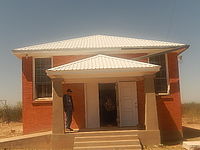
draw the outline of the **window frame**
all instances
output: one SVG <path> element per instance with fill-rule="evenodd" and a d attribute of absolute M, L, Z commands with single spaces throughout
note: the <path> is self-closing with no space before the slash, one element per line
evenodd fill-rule
<path fill-rule="evenodd" d="M 53 65 L 53 57 L 47 57 L 49 56 L 45 57 L 34 57 L 33 60 L 33 100 L 36 101 L 52 101 L 53 97 L 53 83 L 52 85 L 51 89 L 52 87 L 52 92 L 51 97 L 49 97 L 37 98 L 36 93 L 36 87 L 35 74 L 36 76 L 35 71 L 35 59 L 40 58 L 50 58 L 51 60 L 51 68 Z"/>
<path fill-rule="evenodd" d="M 165 55 L 165 63 L 166 67 L 165 65 L 166 69 L 166 73 L 167 87 L 167 92 L 159 93 L 155 93 L 158 95 L 162 95 L 160 96 L 165 95 L 170 95 L 170 88 L 169 75 L 169 70 L 168 66 L 169 68 L 168 63 L 168 54 L 166 53 L 164 54 L 159 54 L 161 55 Z M 148 59 L 148 63 L 150 63 L 149 57 Z M 155 85 L 154 84 L 154 86 L 155 86 Z"/>

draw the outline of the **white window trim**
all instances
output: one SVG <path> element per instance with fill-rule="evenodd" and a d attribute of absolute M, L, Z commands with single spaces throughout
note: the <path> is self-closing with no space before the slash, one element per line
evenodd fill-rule
<path fill-rule="evenodd" d="M 165 54 L 165 58 L 166 70 L 167 86 L 167 92 L 165 93 L 158 93 L 158 95 L 170 95 L 170 88 L 169 75 L 168 61 L 168 54 Z"/>
<path fill-rule="evenodd" d="M 51 97 L 37 98 L 36 96 L 35 81 L 35 59 L 38 58 L 51 58 L 51 68 L 53 65 L 53 57 L 47 57 L 49 56 L 45 57 L 33 57 L 33 62 L 32 67 L 33 65 L 33 92 L 32 90 L 33 94 L 33 100 L 36 101 L 45 101 L 43 102 L 48 101 L 52 101 L 53 95 L 53 83 L 52 86 L 52 96 Z"/>
<path fill-rule="evenodd" d="M 168 61 L 168 54 L 167 53 L 163 54 L 165 55 L 165 59 L 166 71 L 167 85 L 167 92 L 165 93 L 157 93 L 157 95 L 162 95 L 160 96 L 165 95 L 170 95 L 170 88 L 169 75 Z M 148 60 L 149 64 L 150 62 L 149 61 L 149 57 Z"/>

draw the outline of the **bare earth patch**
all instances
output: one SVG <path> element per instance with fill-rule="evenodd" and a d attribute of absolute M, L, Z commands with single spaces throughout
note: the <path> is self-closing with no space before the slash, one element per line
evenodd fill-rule
<path fill-rule="evenodd" d="M 22 123 L 20 122 L 9 122 L 11 123 L 6 124 L 8 123 L 0 123 L 0 138 L 4 138 L 9 137 L 18 136 L 23 134 L 22 129 Z"/>
<path fill-rule="evenodd" d="M 165 146 L 163 145 L 148 147 L 143 149 L 146 150 L 184 150 L 184 147 L 183 149 L 181 144 L 178 145 L 169 146 Z"/>

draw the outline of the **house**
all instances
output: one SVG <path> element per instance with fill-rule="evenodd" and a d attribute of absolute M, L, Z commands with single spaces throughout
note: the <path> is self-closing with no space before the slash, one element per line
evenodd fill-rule
<path fill-rule="evenodd" d="M 150 40 L 102 35 L 90 36 L 49 43 L 14 49 L 13 54 L 22 60 L 22 86 L 23 108 L 23 130 L 24 134 L 52 130 L 53 133 L 64 134 L 64 118 L 62 102 L 63 93 L 69 88 L 73 91 L 72 95 L 74 103 L 74 108 L 72 128 L 85 129 L 89 129 L 106 127 L 110 128 L 115 127 L 136 127 L 144 132 L 143 137 L 150 138 L 157 141 L 154 143 L 159 143 L 160 139 L 167 140 L 182 139 L 181 104 L 178 59 L 179 54 L 186 50 L 189 46 L 184 44 Z M 112 102 L 114 115 L 109 116 L 104 109 L 106 99 L 111 99 Z"/>

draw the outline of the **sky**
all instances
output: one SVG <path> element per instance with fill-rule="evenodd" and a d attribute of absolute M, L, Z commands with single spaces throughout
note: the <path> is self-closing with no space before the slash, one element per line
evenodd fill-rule
<path fill-rule="evenodd" d="M 182 59 L 180 63 L 180 79 L 182 102 L 200 102 L 200 57 L 200 8 L 200 0 L 125 0 L 0 0 L 0 100 L 7 100 L 9 104 L 14 104 L 22 100 L 21 73 L 21 60 L 17 58 L 12 54 L 11 49 L 32 45 L 62 40 L 78 37 L 99 34 L 119 36 L 134 38 L 140 38 L 154 40 L 158 40 L 188 44 L 190 45 L 190 48 L 182 54 Z"/>

